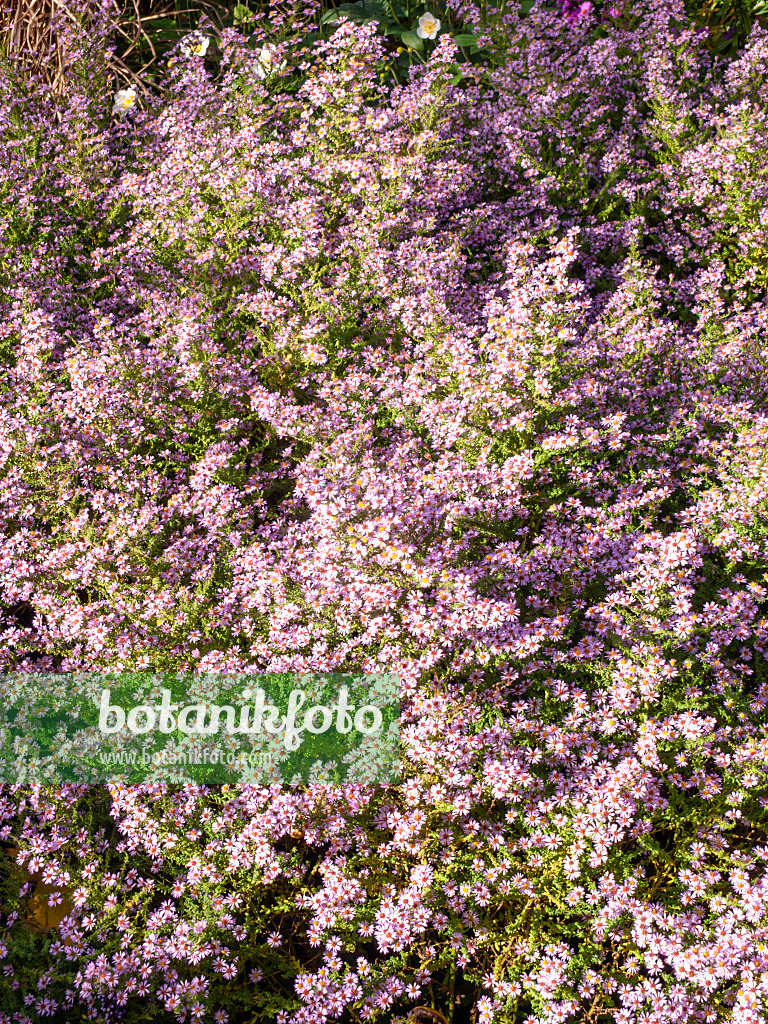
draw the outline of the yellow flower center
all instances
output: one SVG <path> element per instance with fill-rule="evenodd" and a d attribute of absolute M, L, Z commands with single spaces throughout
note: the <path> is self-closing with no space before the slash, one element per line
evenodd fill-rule
<path fill-rule="evenodd" d="M 122 106 L 124 109 L 129 107 L 133 104 L 134 98 L 133 96 L 129 95 L 124 97 L 122 101 Z"/>

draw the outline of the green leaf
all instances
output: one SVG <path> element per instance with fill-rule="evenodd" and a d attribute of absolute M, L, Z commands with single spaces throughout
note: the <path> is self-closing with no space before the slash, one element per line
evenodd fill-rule
<path fill-rule="evenodd" d="M 385 4 L 389 9 L 392 17 L 397 20 L 405 19 L 408 15 L 408 9 L 395 0 L 384 0 Z"/>
<path fill-rule="evenodd" d="M 529 13 L 533 6 L 535 0 L 521 0 L 520 7 L 520 14 L 524 15 Z"/>
<path fill-rule="evenodd" d="M 332 10 L 323 15 L 321 19 L 321 24 L 326 23 L 342 16 L 345 16 L 356 23 L 361 24 L 367 24 L 376 19 L 371 15 L 367 13 L 361 5 L 346 3 L 338 6 L 336 10 Z"/>
<path fill-rule="evenodd" d="M 417 35 L 415 31 L 407 31 L 402 34 L 401 40 L 404 45 L 420 51 L 424 49 L 424 41 Z"/>
<path fill-rule="evenodd" d="M 238 76 L 233 83 L 235 90 L 239 92 L 244 96 L 248 96 L 254 87 L 254 83 L 249 81 L 245 76 Z"/>
<path fill-rule="evenodd" d="M 394 27 L 389 25 L 387 25 L 384 30 L 384 34 L 387 36 L 398 37 L 402 36 L 406 30 L 399 26 Z"/>
<path fill-rule="evenodd" d="M 237 4 L 234 9 L 233 16 L 235 23 L 241 23 L 247 20 L 251 20 L 253 16 L 249 9 L 245 6 L 241 4 Z"/>
<path fill-rule="evenodd" d="M 390 16 L 382 3 L 378 0 L 364 0 L 364 6 L 367 11 L 372 14 L 375 19 L 383 22 L 387 22 Z"/>
<path fill-rule="evenodd" d="M 466 47 L 476 45 L 478 36 L 469 34 L 462 34 L 454 37 L 454 41 L 460 46 Z"/>
<path fill-rule="evenodd" d="M 459 84 L 462 80 L 464 76 L 461 72 L 456 74 L 450 80 L 451 84 L 455 85 Z"/>

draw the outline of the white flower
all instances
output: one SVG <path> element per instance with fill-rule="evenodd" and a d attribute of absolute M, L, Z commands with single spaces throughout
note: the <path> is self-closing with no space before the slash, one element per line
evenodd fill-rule
<path fill-rule="evenodd" d="M 418 23 L 417 34 L 420 38 L 434 40 L 441 27 L 441 22 L 432 15 L 427 13 L 420 17 Z"/>
<path fill-rule="evenodd" d="M 270 75 L 283 69 L 288 65 L 283 61 L 277 65 L 273 66 L 274 55 L 276 48 L 275 44 L 266 43 L 261 49 L 258 54 L 258 63 L 255 69 L 257 75 L 260 79 L 264 79 Z"/>
<path fill-rule="evenodd" d="M 180 44 L 180 49 L 185 56 L 204 56 L 209 46 L 209 39 L 196 33 L 192 33 L 188 38 L 189 42 Z"/>
<path fill-rule="evenodd" d="M 128 88 L 129 89 L 120 90 L 114 94 L 114 101 L 112 113 L 122 116 L 134 105 L 136 98 L 136 93 L 134 89 Z"/>

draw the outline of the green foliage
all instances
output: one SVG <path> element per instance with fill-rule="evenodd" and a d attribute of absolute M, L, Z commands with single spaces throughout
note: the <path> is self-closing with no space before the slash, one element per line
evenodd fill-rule
<path fill-rule="evenodd" d="M 709 42 L 713 52 L 721 56 L 733 57 L 744 43 L 755 23 L 765 26 L 768 22 L 768 2 L 764 0 L 703 0 L 686 0 L 686 10 L 695 21 L 709 30 Z"/>

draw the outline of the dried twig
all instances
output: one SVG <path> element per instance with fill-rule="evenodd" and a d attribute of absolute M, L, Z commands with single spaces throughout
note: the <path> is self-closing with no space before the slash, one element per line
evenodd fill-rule
<path fill-rule="evenodd" d="M 50 87 L 55 96 L 64 96 L 67 91 L 67 78 L 63 48 L 57 41 L 51 23 L 55 15 L 64 16 L 74 23 L 75 17 L 67 0 L 12 0 L 13 6 L 0 13 L 0 58 L 12 59 L 22 73 L 32 76 Z M 213 0 L 198 0 L 195 6 L 177 6 L 177 0 L 172 0 L 156 5 L 152 14 L 142 16 L 139 0 L 126 0 L 118 7 L 118 0 L 113 0 L 115 9 L 114 34 L 127 43 L 120 55 L 111 55 L 106 59 L 105 70 L 112 78 L 116 89 L 129 86 L 145 96 L 157 88 L 147 71 L 157 62 L 159 55 L 151 35 L 144 27 L 161 18 L 179 19 L 189 15 L 207 14 L 215 31 L 222 32 L 230 5 Z M 139 68 L 131 58 L 144 42 L 149 48 L 152 56 Z M 100 9 L 99 0 L 90 0 L 83 30 L 88 31 L 91 17 Z"/>
<path fill-rule="evenodd" d="M 448 1024 L 447 1020 L 443 1014 L 429 1007 L 419 1006 L 412 1009 L 410 1021 L 418 1021 L 416 1015 L 419 1014 L 426 1015 L 427 1018 L 431 1018 L 440 1022 L 440 1024 Z"/>

